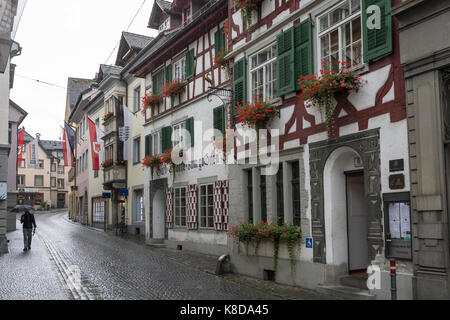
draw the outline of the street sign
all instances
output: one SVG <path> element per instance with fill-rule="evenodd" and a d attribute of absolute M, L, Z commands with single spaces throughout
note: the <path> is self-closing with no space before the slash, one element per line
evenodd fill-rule
<path fill-rule="evenodd" d="M 125 196 L 127 197 L 129 193 L 128 194 L 128 189 L 119 189 L 119 196 Z"/>
<path fill-rule="evenodd" d="M 311 238 L 306 238 L 306 248 L 313 248 L 313 239 Z"/>
<path fill-rule="evenodd" d="M 103 199 L 111 199 L 111 193 L 103 193 L 102 196 Z"/>

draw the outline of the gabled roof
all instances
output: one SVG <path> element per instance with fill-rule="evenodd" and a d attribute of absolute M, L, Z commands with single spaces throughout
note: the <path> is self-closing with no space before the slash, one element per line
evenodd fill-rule
<path fill-rule="evenodd" d="M 154 38 L 127 32 L 122 32 L 119 49 L 118 50 L 116 60 L 116 65 L 121 66 L 127 62 L 122 60 L 127 60 L 130 54 L 136 54 L 149 44 Z"/>
<path fill-rule="evenodd" d="M 122 67 L 113 65 L 109 65 L 101 64 L 97 75 L 97 79 L 99 83 L 105 79 L 110 75 L 120 75 L 120 73 L 122 69 Z"/>
<path fill-rule="evenodd" d="M 70 105 L 70 109 L 72 109 L 76 103 L 79 96 L 81 92 L 82 92 L 89 88 L 92 83 L 92 79 L 73 78 L 69 77 L 68 80 L 67 90 L 68 100 Z"/>
<path fill-rule="evenodd" d="M 176 11 L 172 9 L 172 2 L 170 2 L 162 0 L 155 0 L 153 6 L 148 25 L 149 28 L 158 29 L 159 27 L 159 21 L 158 17 L 162 14 L 164 13 L 168 15 L 181 15 L 181 13 Z"/>
<path fill-rule="evenodd" d="M 32 136 L 26 131 L 25 130 L 24 137 L 24 142 L 30 142 L 34 140 L 35 138 Z"/>
<path fill-rule="evenodd" d="M 42 148 L 46 151 L 50 152 L 55 151 L 59 151 L 63 150 L 63 143 L 62 141 L 44 140 L 40 140 L 39 142 Z"/>

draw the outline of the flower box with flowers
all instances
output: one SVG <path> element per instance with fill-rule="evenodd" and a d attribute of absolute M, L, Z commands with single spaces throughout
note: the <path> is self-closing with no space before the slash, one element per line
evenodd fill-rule
<path fill-rule="evenodd" d="M 112 159 L 106 159 L 108 160 L 104 160 L 101 165 L 104 169 L 106 169 L 112 167 L 114 164 L 114 160 Z"/>
<path fill-rule="evenodd" d="M 228 234 L 239 247 L 243 246 L 244 252 L 249 256 L 273 257 L 274 261 L 274 270 L 276 271 L 278 263 L 278 259 L 290 260 L 291 266 L 291 271 L 294 277 L 296 261 L 299 259 L 299 251 L 301 247 L 301 242 L 302 236 L 300 227 L 289 224 L 279 225 L 262 221 L 258 224 L 247 223 L 241 220 L 240 225 L 232 227 Z"/>
<path fill-rule="evenodd" d="M 221 68 L 227 72 L 228 77 L 230 77 L 231 72 L 229 66 L 229 62 L 225 57 L 228 53 L 229 52 L 225 49 L 222 49 L 214 58 L 214 66 L 217 68 Z"/>
<path fill-rule="evenodd" d="M 112 112 L 107 113 L 105 116 L 104 114 L 103 121 L 105 122 L 113 118 L 114 117 L 114 113 Z"/>
<path fill-rule="evenodd" d="M 364 83 L 360 76 L 356 74 L 355 70 L 349 69 L 355 66 L 344 61 L 343 62 L 339 61 L 340 67 L 339 73 L 331 70 L 330 70 L 328 61 L 324 61 L 323 60 L 319 78 L 312 74 L 305 76 L 301 75 L 298 80 L 302 93 L 298 96 L 305 101 L 310 102 L 305 106 L 308 107 L 315 106 L 321 108 L 322 117 L 325 116 L 325 119 L 328 137 L 331 137 L 334 124 L 333 114 L 335 106 L 335 100 L 334 98 L 341 94 L 350 94 L 353 92 L 358 92 L 359 89 L 363 87 Z"/>
<path fill-rule="evenodd" d="M 238 9 L 242 9 L 242 14 L 247 23 L 247 29 L 249 29 L 252 24 L 252 10 L 256 9 L 258 5 L 263 1 L 261 0 L 231 0 L 234 2 L 234 6 Z"/>
<path fill-rule="evenodd" d="M 146 110 L 151 107 L 151 118 L 155 117 L 154 116 L 154 111 L 156 107 L 158 107 L 162 100 L 161 96 L 157 94 L 152 93 L 150 94 L 145 94 L 145 95 L 142 99 L 142 106 L 143 106 L 142 110 L 142 114 L 145 118 L 146 114 Z"/>
<path fill-rule="evenodd" d="M 179 79 L 175 79 L 170 82 L 167 82 L 165 86 L 163 88 L 161 93 L 162 97 L 170 97 L 171 99 L 171 104 L 173 107 L 174 103 L 174 98 L 177 96 L 181 96 L 181 95 L 184 91 L 187 84 L 187 82 L 183 80 Z"/>
<path fill-rule="evenodd" d="M 152 178 L 153 176 L 153 172 L 155 168 L 159 168 L 162 163 L 161 158 L 161 156 L 153 154 L 150 155 L 145 157 L 144 157 L 142 161 L 142 166 L 146 168 L 150 168 L 151 170 Z"/>
<path fill-rule="evenodd" d="M 169 173 L 170 171 L 173 175 L 173 181 L 175 180 L 176 170 L 176 164 L 173 158 L 174 150 L 174 148 L 171 148 L 167 150 L 160 156 L 161 163 L 165 164 L 169 166 L 170 166 Z M 178 156 L 181 160 L 184 156 L 184 151 L 181 149 L 180 148 L 178 152 Z"/>

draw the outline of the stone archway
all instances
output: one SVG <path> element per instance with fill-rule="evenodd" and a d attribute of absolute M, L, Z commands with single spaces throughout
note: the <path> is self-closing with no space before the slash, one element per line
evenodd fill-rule
<path fill-rule="evenodd" d="M 151 241 L 155 243 L 159 243 L 164 241 L 167 237 L 166 218 L 166 197 L 167 179 L 161 179 L 157 180 L 151 181 L 150 186 L 150 215 Z"/>
<path fill-rule="evenodd" d="M 357 153 L 362 161 L 364 176 L 365 193 L 366 197 L 368 212 L 367 235 L 369 253 L 368 254 L 368 260 L 374 259 L 378 251 L 383 245 L 382 234 L 381 195 L 380 196 L 381 186 L 379 129 L 374 129 L 345 136 L 335 139 L 322 141 L 309 144 L 310 154 L 310 176 L 311 198 L 311 211 L 312 229 L 314 262 L 327 263 L 326 232 L 324 208 L 324 169 L 329 157 L 336 149 L 344 147 L 349 147 Z"/>

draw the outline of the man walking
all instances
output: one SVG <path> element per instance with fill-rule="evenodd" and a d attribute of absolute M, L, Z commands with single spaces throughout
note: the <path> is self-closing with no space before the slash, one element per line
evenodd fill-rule
<path fill-rule="evenodd" d="M 25 214 L 21 216 L 21 222 L 23 225 L 24 244 L 24 248 L 23 251 L 31 250 L 31 245 L 33 233 L 33 224 L 34 226 L 34 232 L 36 228 L 35 216 L 28 211 L 25 211 Z"/>

